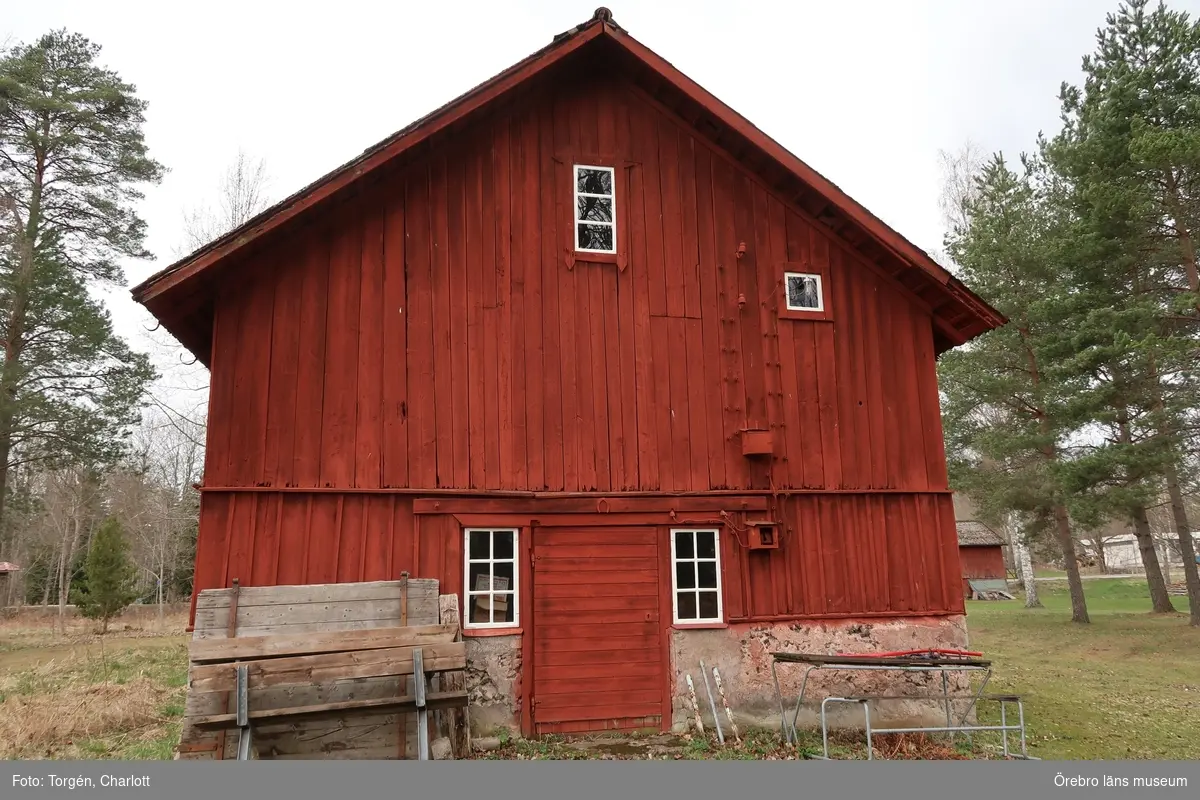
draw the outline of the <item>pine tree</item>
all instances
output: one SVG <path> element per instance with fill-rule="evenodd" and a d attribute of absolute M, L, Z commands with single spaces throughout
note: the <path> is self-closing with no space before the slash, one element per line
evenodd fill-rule
<path fill-rule="evenodd" d="M 82 615 L 90 619 L 102 620 L 102 633 L 107 632 L 109 621 L 130 604 L 137 596 L 134 588 L 135 568 L 128 555 L 128 544 L 120 524 L 115 518 L 109 518 L 100 527 L 94 535 L 84 566 L 84 580 L 75 593 L 74 601 Z"/>
<path fill-rule="evenodd" d="M 145 226 L 134 210 L 139 184 L 159 181 L 163 169 L 147 155 L 142 132 L 146 104 L 136 97 L 134 87 L 95 63 L 100 49 L 82 36 L 59 30 L 0 54 L 0 275 L 0 334 L 4 341 L 0 381 L 0 532 L 10 466 L 15 464 L 96 463 L 111 459 L 128 425 L 135 420 L 144 387 L 153 374 L 146 356 L 132 352 L 112 331 L 108 313 L 87 291 L 94 285 L 123 284 L 118 258 L 148 256 L 143 247 Z"/>
<path fill-rule="evenodd" d="M 1115 432 L 1104 452 L 1095 452 L 1087 469 L 1098 475 L 1107 471 L 1125 497 L 1146 567 L 1156 611 L 1172 610 L 1150 535 L 1145 506 L 1162 486 L 1166 488 L 1185 566 L 1192 624 L 1200 626 L 1200 584 L 1179 474 L 1187 449 L 1187 421 L 1200 399 L 1195 373 L 1200 323 L 1200 275 L 1197 268 L 1196 232 L 1200 226 L 1200 24 L 1162 4 L 1149 11 L 1147 0 L 1132 0 L 1107 17 L 1106 26 L 1098 31 L 1096 51 L 1083 60 L 1084 86 L 1062 86 L 1063 130 L 1045 151 L 1057 170 L 1072 183 L 1072 209 L 1087 229 L 1092 253 L 1076 262 L 1075 283 L 1090 287 L 1099 299 L 1087 323 L 1079 345 L 1111 400 L 1108 411 L 1094 405 L 1095 418 Z"/>
<path fill-rule="evenodd" d="M 1054 185 L 1039 162 L 1024 159 L 1024 175 L 1013 172 L 999 155 L 985 165 L 968 204 L 965 224 L 958 224 L 947 239 L 947 250 L 960 268 L 963 281 L 1007 316 L 1011 323 L 981 336 L 968 347 L 943 355 L 939 369 L 952 481 L 977 501 L 984 515 L 997 518 L 1016 510 L 1026 522 L 1022 536 L 1053 535 L 1066 567 L 1072 601 L 1072 620 L 1089 623 L 1072 533 L 1067 493 L 1062 482 L 1065 443 L 1072 431 L 1067 414 L 1069 399 L 1079 389 L 1077 377 L 1058 368 L 1064 340 L 1078 301 L 1060 279 L 1059 265 L 1069 244 L 1070 225 L 1057 210 Z"/>

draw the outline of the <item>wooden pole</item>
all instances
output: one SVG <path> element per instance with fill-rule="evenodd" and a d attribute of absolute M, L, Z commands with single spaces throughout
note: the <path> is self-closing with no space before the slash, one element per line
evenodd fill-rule
<path fill-rule="evenodd" d="M 712 670 L 715 683 L 733 735 L 737 743 L 741 742 L 740 735 L 731 710 L 727 701 L 723 686 L 718 670 L 715 666 Z"/>
<path fill-rule="evenodd" d="M 690 700 L 694 713 L 696 729 L 700 735 L 704 735 L 704 728 L 699 705 L 693 682 L 690 674 L 686 674 L 686 680 L 689 690 Z"/>

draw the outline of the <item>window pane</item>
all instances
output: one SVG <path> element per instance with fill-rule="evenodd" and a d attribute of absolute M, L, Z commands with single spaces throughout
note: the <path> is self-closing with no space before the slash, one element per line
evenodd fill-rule
<path fill-rule="evenodd" d="M 469 613 L 469 621 L 473 623 L 487 623 L 491 622 L 490 602 L 489 595 L 478 595 L 470 596 Z"/>
<path fill-rule="evenodd" d="M 494 610 L 493 622 L 512 622 L 514 619 L 515 607 L 515 600 L 513 592 L 498 592 L 492 595 L 492 602 Z"/>
<path fill-rule="evenodd" d="M 698 531 L 695 533 L 697 544 L 697 557 L 702 558 L 716 558 L 716 533 L 713 531 Z"/>
<path fill-rule="evenodd" d="M 608 170 L 579 168 L 576 173 L 577 185 L 577 191 L 596 194 L 612 194 L 612 172 Z"/>
<path fill-rule="evenodd" d="M 704 619 L 716 619 L 718 616 L 718 596 L 715 591 L 711 592 L 699 592 L 699 618 Z"/>
<path fill-rule="evenodd" d="M 515 588 L 513 579 L 515 562 L 501 562 L 497 561 L 492 565 L 493 575 L 493 584 L 491 588 L 495 590 L 511 590 Z"/>
<path fill-rule="evenodd" d="M 693 620 L 697 618 L 697 609 L 696 596 L 694 592 L 682 592 L 677 595 L 677 617 L 681 620 Z"/>
<path fill-rule="evenodd" d="M 807 275 L 787 275 L 787 296 L 789 308 L 814 309 L 820 307 L 819 288 L 815 277 Z"/>
<path fill-rule="evenodd" d="M 472 563 L 469 565 L 468 582 L 468 589 L 472 591 L 487 591 L 490 587 L 490 575 L 488 563 Z"/>
<path fill-rule="evenodd" d="M 678 589 L 692 589 L 696 588 L 696 583 L 695 566 L 694 562 L 680 562 L 676 564 L 676 580 Z"/>
<path fill-rule="evenodd" d="M 699 588 L 715 589 L 717 585 L 717 565 L 715 561 L 702 562 L 697 562 Z"/>
<path fill-rule="evenodd" d="M 469 560 L 488 560 L 490 556 L 490 549 L 491 531 L 473 531 L 470 533 L 469 556 Z"/>
<path fill-rule="evenodd" d="M 514 533 L 511 531 L 495 531 L 493 534 L 493 558 L 497 560 L 512 560 L 514 557 Z"/>
<path fill-rule="evenodd" d="M 594 222 L 613 222 L 612 199 L 586 196 L 579 196 L 577 200 L 577 219 L 581 221 Z"/>
<path fill-rule="evenodd" d="M 675 533 L 675 544 L 676 548 L 675 555 L 677 559 L 689 559 L 694 558 L 693 536 L 693 532 L 689 531 L 679 531 Z"/>
<path fill-rule="evenodd" d="M 579 249 L 588 250 L 613 251 L 613 226 L 581 223 L 578 225 Z"/>

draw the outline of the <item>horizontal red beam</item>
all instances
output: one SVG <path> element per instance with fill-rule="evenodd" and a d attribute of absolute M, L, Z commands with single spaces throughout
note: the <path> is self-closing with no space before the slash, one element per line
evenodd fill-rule
<path fill-rule="evenodd" d="M 771 496 L 784 497 L 796 495 L 865 495 L 888 494 L 917 495 L 950 495 L 954 493 L 952 489 L 908 489 L 886 488 L 834 489 L 787 489 L 765 490 L 749 489 L 679 492 L 657 491 L 607 492 L 549 492 L 539 491 L 393 487 L 387 488 L 336 487 L 210 486 L 194 485 L 197 491 L 211 493 L 244 493 L 383 494 L 435 497 L 560 498 L 586 498 L 596 500 L 603 498 L 668 497 L 680 498 L 695 497 L 712 497 Z"/>

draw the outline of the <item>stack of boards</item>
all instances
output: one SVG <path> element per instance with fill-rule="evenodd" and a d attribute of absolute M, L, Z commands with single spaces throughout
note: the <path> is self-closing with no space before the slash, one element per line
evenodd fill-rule
<path fill-rule="evenodd" d="M 438 596 L 438 580 L 405 578 L 395 581 L 298 586 L 244 587 L 202 591 L 198 597 L 193 638 L 189 648 L 189 678 L 185 715 L 177 759 L 227 759 L 238 758 L 237 667 L 246 667 L 246 721 L 251 732 L 253 759 L 383 759 L 428 758 L 430 737 L 447 737 L 453 756 L 464 757 L 468 749 L 465 678 L 466 653 L 460 630 L 457 595 Z M 418 731 L 419 707 L 430 711 L 428 726 Z M 419 687 L 414 680 L 414 662 L 419 663 L 426 681 Z"/>

